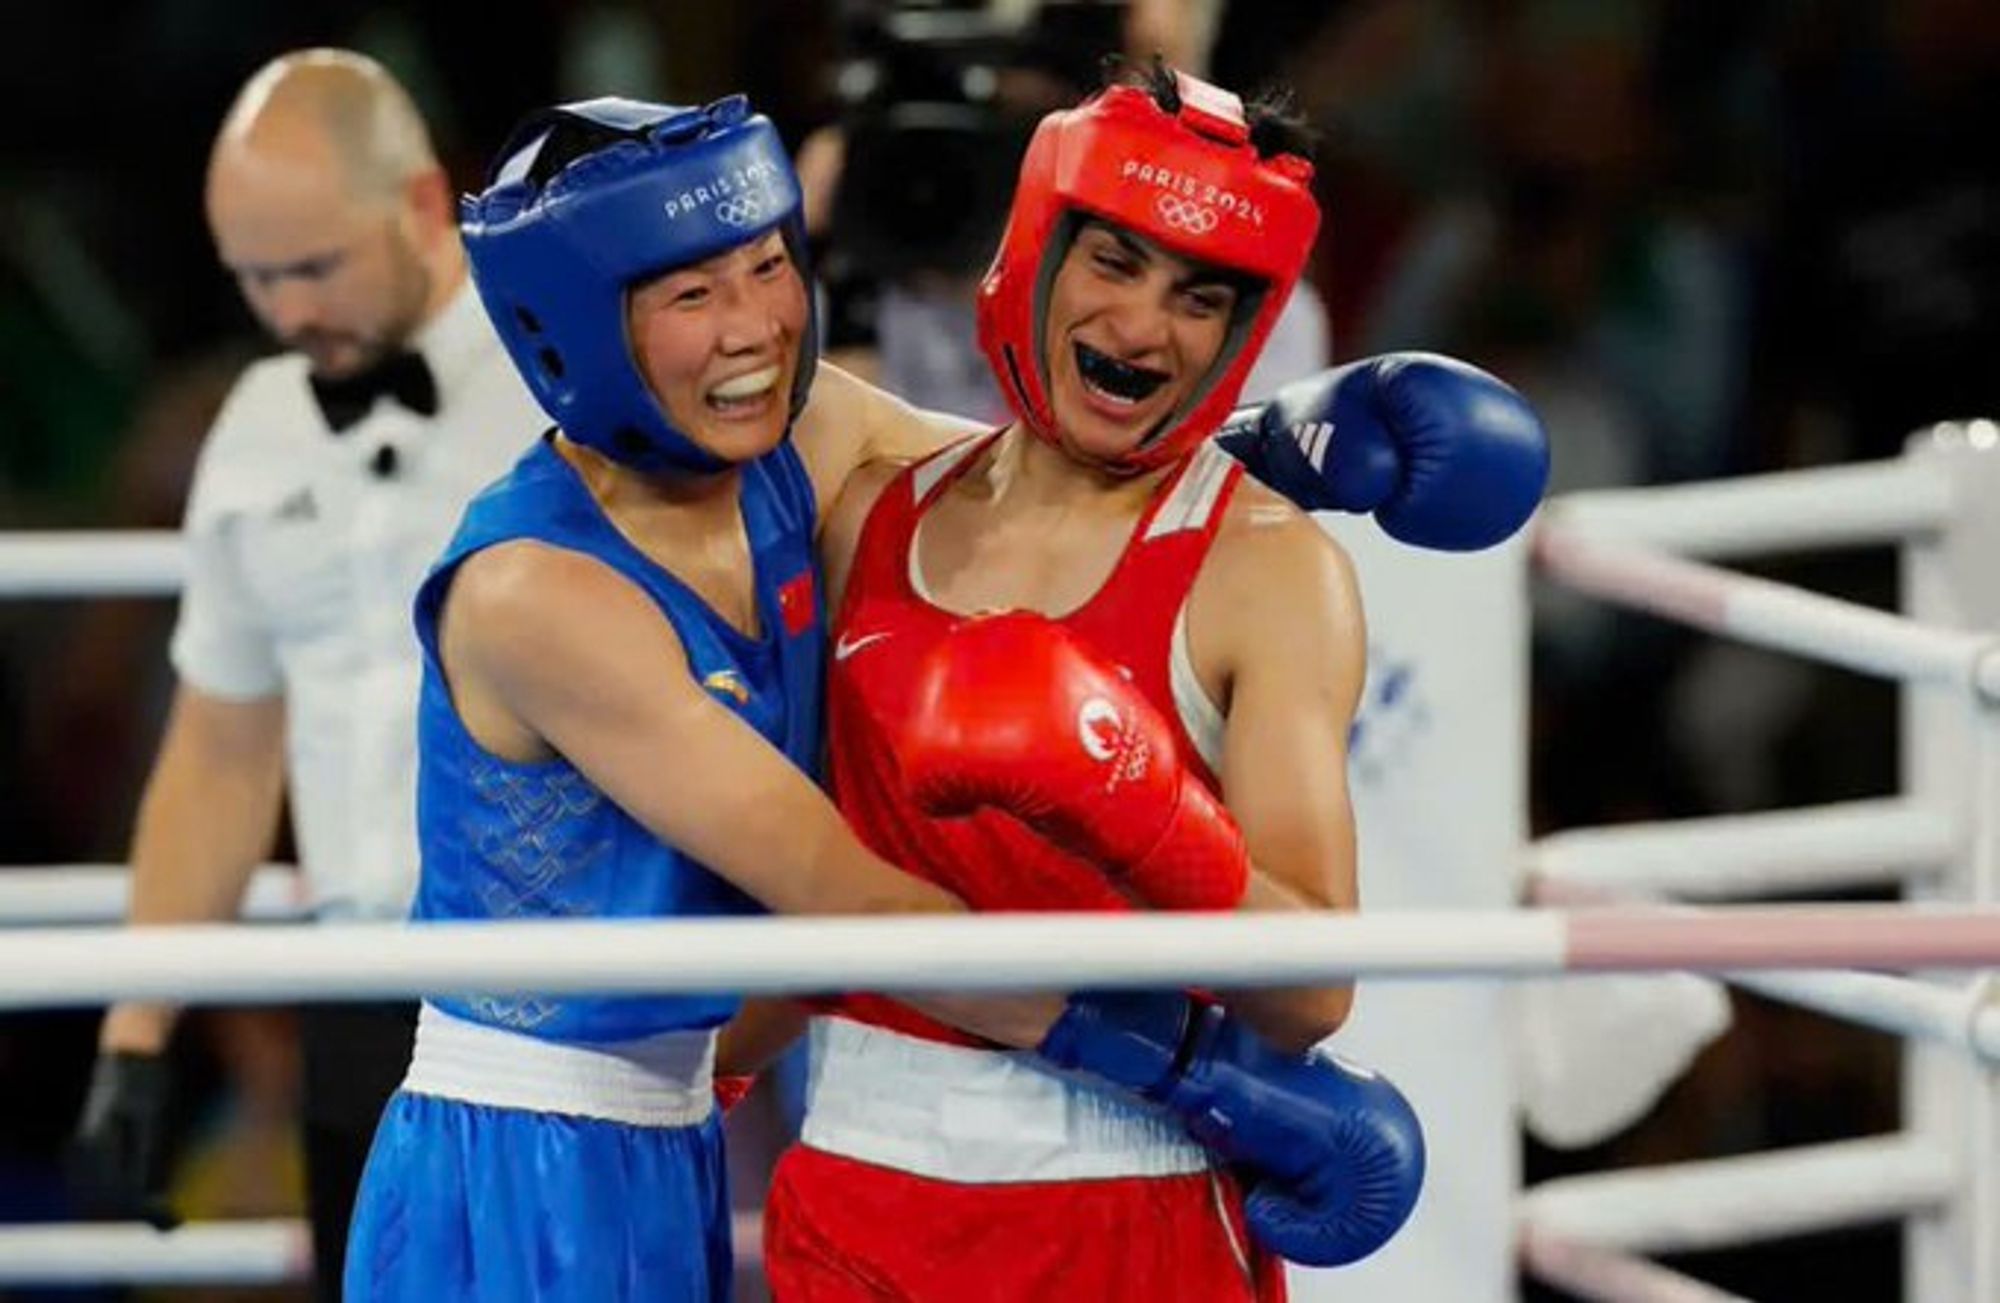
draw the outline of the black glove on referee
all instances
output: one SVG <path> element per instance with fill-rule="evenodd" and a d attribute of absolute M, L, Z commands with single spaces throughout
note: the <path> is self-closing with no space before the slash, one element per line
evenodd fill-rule
<path fill-rule="evenodd" d="M 171 1070 L 164 1055 L 117 1051 L 100 1054 L 95 1066 L 90 1089 L 67 1159 L 69 1189 L 82 1214 L 95 1220 L 142 1220 L 161 1230 L 171 1229 L 181 1221 L 167 1205 L 165 1195 L 172 1157 L 170 1139 Z"/>

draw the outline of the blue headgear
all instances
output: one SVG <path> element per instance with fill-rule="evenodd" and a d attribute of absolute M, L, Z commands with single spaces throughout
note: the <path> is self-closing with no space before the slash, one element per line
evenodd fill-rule
<path fill-rule="evenodd" d="M 780 229 L 801 277 L 808 277 L 800 193 L 795 174 L 775 129 L 738 94 L 699 109 L 604 98 L 542 110 L 516 128 L 482 194 L 462 198 L 460 224 L 475 284 L 500 337 L 540 403 L 567 436 L 637 470 L 720 470 L 728 464 L 702 449 L 672 424 L 634 363 L 626 330 L 625 297 L 631 286 Z M 817 361 L 817 335 L 809 319 L 790 396 L 793 417 L 804 404 Z"/>

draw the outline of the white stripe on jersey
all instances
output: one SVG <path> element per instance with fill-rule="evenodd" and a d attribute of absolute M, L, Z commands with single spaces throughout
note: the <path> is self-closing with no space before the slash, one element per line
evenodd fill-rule
<path fill-rule="evenodd" d="M 1155 514 L 1144 536 L 1147 540 L 1187 529 L 1199 530 L 1205 527 L 1217 503 L 1229 472 L 1235 464 L 1233 459 L 1212 442 L 1206 442 L 1193 454 L 1192 463 L 1182 475 L 1169 498 Z"/>

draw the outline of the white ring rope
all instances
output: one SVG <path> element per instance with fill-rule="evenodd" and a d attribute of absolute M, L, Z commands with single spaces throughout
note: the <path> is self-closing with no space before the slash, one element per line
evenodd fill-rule
<path fill-rule="evenodd" d="M 1532 1226 L 1523 1228 L 1518 1244 L 1523 1265 L 1541 1281 L 1559 1286 L 1577 1298 L 1598 1303 L 1752 1303 L 1746 1298 L 1714 1288 L 1645 1260 L 1599 1246 L 1564 1238 Z"/>
<path fill-rule="evenodd" d="M 1529 846 L 1525 864 L 1530 877 L 1545 877 L 1622 893 L 1718 900 L 1895 884 L 1942 872 L 1964 848 L 1963 833 L 1947 813 L 1901 797 L 1851 801 L 1803 809 L 1670 820 L 1568 830 L 1543 837 Z"/>
<path fill-rule="evenodd" d="M 0 532 L 0 597 L 170 596 L 181 591 L 185 570 L 185 549 L 179 531 Z"/>
<path fill-rule="evenodd" d="M 0 927 L 72 925 L 117 922 L 126 918 L 130 895 L 130 871 L 122 865 L 76 864 L 60 866 L 10 866 L 0 871 Z M 267 922 L 305 919 L 310 914 L 305 881 L 294 869 L 278 865 L 265 865 L 252 876 L 240 915 L 244 920 Z"/>
<path fill-rule="evenodd" d="M 1948 469 L 1917 459 L 1891 459 L 1884 462 L 1776 473 L 1703 484 L 1574 493 L 1553 501 L 1545 513 L 1545 524 L 1660 546 L 1689 555 L 1722 556 L 1797 548 L 1892 542 L 1935 531 L 1949 523 L 1954 503 Z M 184 548 L 178 530 L 0 532 L 0 597 L 73 597 L 119 595 L 173 595 L 184 579 Z M 1973 421 L 1966 429 L 1975 435 L 1993 423 Z"/>
<path fill-rule="evenodd" d="M 1719 973 L 1720 978 L 1763 996 L 1878 1031 L 1947 1045 L 1993 1065 L 2000 1065 L 2000 1003 L 1995 1003 L 1992 973 L 1983 974 L 1965 987 L 1947 987 L 1930 978 L 1907 977 L 1852 970 L 1751 971 L 1738 969 Z M 1609 896 L 1597 887 L 1544 876 L 1532 881 L 1532 899 L 1540 905 L 1605 905 L 1632 902 L 1631 896 Z"/>
<path fill-rule="evenodd" d="M 1531 842 L 1524 856 L 1525 875 L 1631 896 L 1669 895 L 1694 900 L 1725 901 L 1802 892 L 1889 885 L 1942 872 L 1963 845 L 1963 833 L 1948 814 L 1907 798 L 1881 798 L 1837 803 L 1805 809 L 1637 823 L 1562 831 Z M 121 922 L 129 900 L 129 870 L 116 864 L 14 865 L 0 873 L 0 927 Z M 265 865 L 252 878 L 241 917 L 263 921 L 301 918 L 309 912 L 305 884 L 290 866 Z"/>
<path fill-rule="evenodd" d="M 1842 971 L 1753 972 L 1733 971 L 1724 975 L 1729 982 L 1753 992 L 1865 1027 L 1910 1038 L 1920 1038 L 1964 1050 L 1992 1066 L 2000 1066 L 2000 1005 L 1994 1004 L 1990 981 L 1983 978 L 1958 989 L 1922 980 L 1874 973 Z"/>
<path fill-rule="evenodd" d="M 1995 1003 L 1992 975 L 1987 973 L 1962 989 L 1943 986 L 1932 980 L 1849 970 L 1770 972 L 1732 970 L 1719 974 L 1725 980 L 1764 996 L 1879 1031 L 1949 1045 L 1991 1063 L 2000 1065 L 2000 1003 Z M 1602 906 L 1633 903 L 1645 897 L 1610 891 L 1595 883 L 1544 875 L 1530 878 L 1530 900 L 1541 906 Z"/>
<path fill-rule="evenodd" d="M 1859 546 L 1897 544 L 1913 537 L 1936 534 L 1952 524 L 1957 506 L 1950 469 L 1933 460 L 1907 457 L 1676 485 L 1594 490 L 1566 494 L 1548 503 L 1543 519 L 1562 528 L 1691 557 L 1722 558 Z"/>
<path fill-rule="evenodd" d="M 265 1219 L 187 1224 L 166 1233 L 140 1223 L 21 1224 L 0 1226 L 0 1285 L 163 1284 L 273 1284 L 305 1278 L 311 1271 L 310 1231 L 297 1219 Z"/>
<path fill-rule="evenodd" d="M 1705 631 L 1879 677 L 1944 685 L 1970 691 L 1987 700 L 2000 700 L 2000 639 L 1991 634 L 1935 627 L 1870 608 L 1634 546 L 1600 539 L 1559 523 L 1546 522 L 1535 532 L 1534 553 L 1544 572 L 1572 588 L 1609 602 L 1650 612 Z"/>
<path fill-rule="evenodd" d="M 44 929 L 14 933 L 0 951 L 0 1008 L 90 1005 L 126 998 L 211 1003 L 297 999 L 376 999 L 435 993 L 805 992 L 830 989 L 987 990 L 1176 985 L 1258 986 L 1314 983 L 1362 975 L 1518 977 L 1559 972 L 1852 966 L 1944 969 L 2000 966 L 2000 911 L 1858 906 L 1655 908 L 1386 913 L 1377 915 L 1255 914 L 1204 916 L 1051 914 L 910 918 L 807 918 L 387 924 L 317 927 L 206 925 L 177 927 Z"/>
<path fill-rule="evenodd" d="M 1957 1046 L 1992 1062 L 2000 1062 L 2000 1007 L 1994 1007 L 1981 988 L 1949 988 L 1927 981 L 1848 971 L 1803 971 L 1779 974 L 1730 971 L 1722 976 L 1760 994 L 1878 1030 Z M 114 923 L 123 913 L 129 875 L 116 865 L 10 869 L 0 876 L 0 925 Z M 1535 874 L 1533 898 L 1541 905 L 1616 903 L 1601 881 L 1570 878 L 1579 863 L 1617 862 L 1613 848 L 1577 846 L 1536 861 L 1538 865 L 1560 864 L 1565 875 Z M 256 874 L 245 904 L 244 919 L 259 922 L 298 920 L 305 915 L 301 878 L 287 867 L 267 866 Z M 1667 824 L 1652 831 L 1635 831 L 1635 841 L 1656 840 L 1663 851 L 1672 844 Z M 1640 872 L 1635 878 L 1648 889 L 1658 887 L 1658 876 Z M 1912 831 L 1927 829 L 1935 820 L 1923 815 Z M 1779 845 L 1756 850 L 1772 855 L 1775 864 Z M 1896 804 L 1855 802 L 1856 807 Z M 1903 817 L 1885 812 L 1883 820 Z"/>
<path fill-rule="evenodd" d="M 190 1222 L 166 1233 L 140 1223 L 89 1223 L 0 1225 L 0 1286 L 117 1284 L 274 1284 L 306 1279 L 312 1268 L 310 1229 L 302 1219 L 249 1219 L 233 1221 Z M 731 1219 L 732 1246 L 739 1261 L 761 1261 L 761 1224 L 757 1214 L 738 1212 Z"/>
<path fill-rule="evenodd" d="M 1617 1249 L 1652 1254 L 1731 1248 L 1742 1244 L 1931 1212 L 1950 1199 L 1963 1182 L 1965 1158 L 1928 1141 L 1893 1135 L 1717 1159 L 1567 1177 L 1540 1183 L 1523 1193 L 1521 1224 L 1568 1238 Z"/>

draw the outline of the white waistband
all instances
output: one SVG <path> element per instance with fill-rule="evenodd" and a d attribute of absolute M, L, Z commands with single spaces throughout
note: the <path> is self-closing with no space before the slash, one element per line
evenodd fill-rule
<path fill-rule="evenodd" d="M 802 1140 L 817 1149 L 924 1176 L 971 1185 L 1172 1175 L 1206 1170 L 1209 1158 L 1168 1115 L 1121 1093 L 1057 1073 L 1025 1053 L 997 1052 L 943 1044 L 836 1017 L 820 1017 L 812 1022 L 812 1063 Z"/>
<path fill-rule="evenodd" d="M 648 1127 L 681 1127 L 702 1123 L 714 1109 L 712 1078 L 715 1036 L 711 1031 L 670 1032 L 633 1040 L 590 1044 L 551 1041 L 464 1020 L 426 1004 L 421 1007 L 411 1065 L 401 1087 L 404 1091 L 496 1107 L 586 1117 Z"/>

